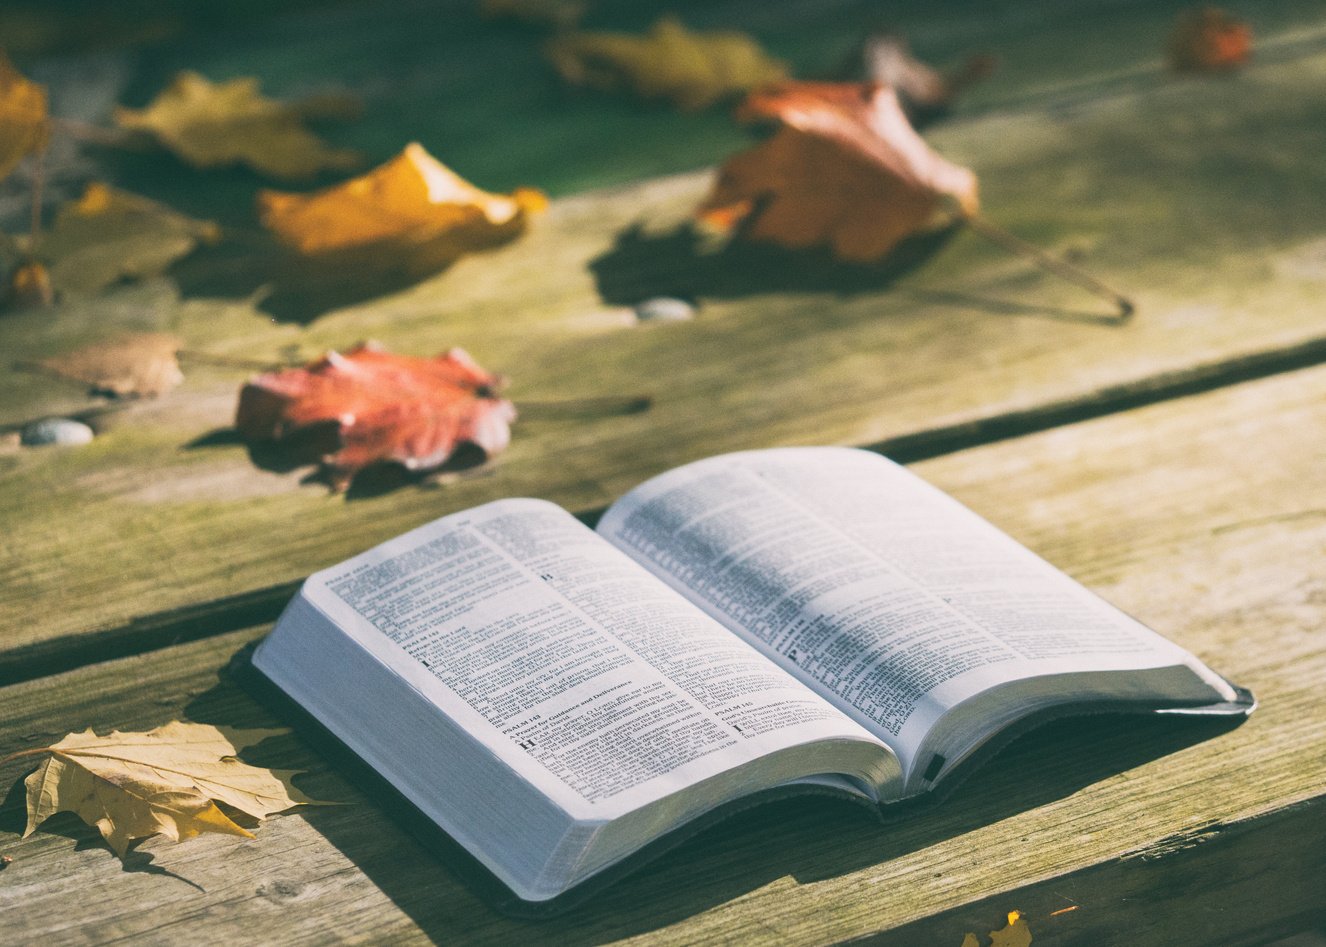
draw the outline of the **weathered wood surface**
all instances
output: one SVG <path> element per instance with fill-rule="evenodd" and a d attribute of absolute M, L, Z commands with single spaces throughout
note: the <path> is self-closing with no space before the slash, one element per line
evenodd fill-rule
<path fill-rule="evenodd" d="M 827 942 L 876 935 L 885 943 L 959 943 L 965 931 L 997 928 L 1005 910 L 1026 909 L 1038 939 L 1050 943 L 1173 943 L 1186 937 L 1115 896 L 1194 920 L 1194 942 L 1251 943 L 1321 906 L 1312 884 L 1320 872 L 1326 728 L 1319 688 L 1326 677 L 1326 580 L 1319 566 L 1326 548 L 1326 446 L 1316 434 L 1326 423 L 1326 368 L 1289 373 L 946 456 L 914 468 L 1071 573 L 1259 694 L 1263 705 L 1246 724 L 1229 732 L 1178 720 L 1064 722 L 1016 743 L 936 810 L 899 825 L 873 826 L 854 807 L 790 802 L 747 813 L 694 840 L 565 918 L 539 923 L 501 919 L 457 876 L 464 863 L 444 848 L 439 862 L 424 852 L 416 832 L 367 797 L 355 769 L 285 736 L 253 759 L 309 769 L 304 789 L 353 804 L 274 817 L 252 842 L 203 837 L 178 846 L 150 840 L 125 871 L 86 827 L 64 816 L 21 843 L 21 797 L 13 792 L 0 811 L 0 849 L 16 859 L 0 875 L 0 908 L 16 941 L 55 936 L 62 942 L 229 940 L 254 935 L 287 942 L 418 940 L 491 943 L 720 942 Z M 151 727 L 178 716 L 231 725 L 273 725 L 275 715 L 217 672 L 261 627 L 0 689 L 0 753 L 48 741 L 74 728 Z"/>
<path fill-rule="evenodd" d="M 458 344 L 510 378 L 516 401 L 653 393 L 656 405 L 643 415 L 518 421 L 512 448 L 491 467 L 433 490 L 415 485 L 347 501 L 299 481 L 304 472 L 260 469 L 226 436 L 243 370 L 193 364 L 186 385 L 166 398 L 105 416 L 99 440 L 81 451 L 9 450 L 0 457 L 0 668 L 9 680 L 270 616 L 291 581 L 420 522 L 495 497 L 533 493 L 581 511 L 599 506 L 650 474 L 700 456 L 738 448 L 798 443 L 938 443 L 946 449 L 1001 433 L 1312 361 L 1326 356 L 1321 300 L 1326 278 L 1326 190 L 1321 177 L 1326 111 L 1315 90 L 1326 80 L 1322 33 L 1300 30 L 1263 39 L 1258 64 L 1228 83 L 1172 78 L 1156 69 L 1029 94 L 1029 104 L 961 119 L 933 133 L 936 146 L 980 172 L 990 216 L 1060 252 L 1078 252 L 1093 269 L 1137 295 L 1140 315 L 1126 328 L 1103 325 L 1093 301 L 960 232 L 913 271 L 859 273 L 757 253 L 704 258 L 666 235 L 705 191 L 706 174 L 686 175 L 559 200 L 528 237 L 405 291 L 334 311 L 309 325 L 275 323 L 238 296 L 254 290 L 247 266 L 262 246 L 197 258 L 178 269 L 189 298 L 181 304 L 168 283 L 132 287 L 98 303 L 72 303 L 57 315 L 15 313 L 0 320 L 0 352 L 25 361 L 127 328 L 168 328 L 183 334 L 190 350 L 269 360 L 291 345 L 308 355 L 371 336 L 402 352 L 427 353 Z M 44 376 L 0 374 L 0 421 L 85 406 L 77 390 Z M 698 320 L 684 325 L 633 326 L 617 304 L 657 293 L 689 293 L 703 302 Z M 257 609 L 235 620 L 236 595 Z M 625 236 L 639 219 L 649 224 L 642 237 Z"/>

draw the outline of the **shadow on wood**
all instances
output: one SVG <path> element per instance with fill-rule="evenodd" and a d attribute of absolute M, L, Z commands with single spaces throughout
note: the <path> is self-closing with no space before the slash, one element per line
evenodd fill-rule
<path fill-rule="evenodd" d="M 614 305 L 632 305 L 654 296 L 671 296 L 697 303 L 705 299 L 735 299 L 758 294 L 785 292 L 831 292 L 844 297 L 891 289 L 915 300 L 918 305 L 961 308 L 999 316 L 1034 316 L 1069 322 L 1119 326 L 1118 313 L 1059 307 L 964 292 L 895 287 L 898 281 L 930 262 L 964 227 L 959 223 L 910 237 L 877 264 L 838 261 L 826 247 L 793 250 L 766 243 L 734 239 L 716 251 L 706 251 L 703 237 L 687 224 L 663 233 L 648 233 L 638 223 L 618 233 L 611 248 L 588 263 L 603 302 Z"/>
<path fill-rule="evenodd" d="M 178 880 L 202 892 L 204 888 L 186 877 L 154 863 L 154 856 L 150 853 L 136 850 L 132 843 L 123 860 L 117 858 L 96 828 L 84 822 L 72 812 L 59 812 L 42 822 L 37 831 L 67 838 L 75 841 L 75 850 L 104 849 L 107 858 L 119 861 L 122 871 L 140 873 Z M 24 780 L 32 768 L 23 769 L 23 777 L 14 781 L 0 806 L 0 831 L 21 835 L 26 823 L 26 789 Z"/>
<path fill-rule="evenodd" d="M 716 252 L 706 252 L 701 234 L 687 224 L 665 233 L 648 233 L 638 223 L 616 234 L 612 247 L 588 263 L 604 303 L 628 306 L 650 297 L 664 295 L 692 300 L 735 298 L 782 291 L 821 291 L 849 295 L 886 288 L 933 257 L 960 228 L 950 227 L 908 239 L 879 264 L 845 263 L 834 259 L 826 248 L 795 250 L 735 239 Z"/>
<path fill-rule="evenodd" d="M 586 890 L 584 902 L 570 904 L 564 913 L 537 922 L 488 871 L 338 741 L 250 667 L 250 645 L 235 654 L 218 685 L 194 698 L 185 709 L 189 719 L 231 726 L 272 725 L 273 718 L 294 725 L 300 739 L 316 756 L 289 747 L 270 764 L 309 767 L 309 793 L 342 800 L 344 778 L 365 801 L 353 808 L 307 809 L 302 817 L 355 864 L 424 931 L 439 942 L 457 937 L 457 918 L 466 917 L 489 934 L 503 928 L 514 938 L 561 943 L 588 943 L 653 931 L 733 900 L 790 875 L 801 885 L 840 876 L 913 852 L 1070 795 L 1084 787 L 1225 731 L 1229 722 L 1107 715 L 1058 721 L 1017 740 L 939 805 L 915 808 L 908 817 L 885 824 L 875 823 L 859 805 L 830 799 L 784 800 L 741 813 L 667 851 L 639 870 L 601 890 Z M 390 831 L 377 814 L 386 814 L 399 831 Z M 445 871 L 428 869 L 430 855 Z M 236 686 L 258 700 L 245 700 Z"/>
<path fill-rule="evenodd" d="M 323 458 L 339 449 L 338 424 L 330 421 L 305 426 L 276 441 L 249 442 L 233 428 L 216 429 L 186 443 L 185 450 L 193 450 L 244 445 L 252 463 L 260 469 L 276 473 L 288 473 L 304 468 L 311 468 L 301 483 L 320 483 L 330 486 L 327 470 L 322 466 Z M 387 462 L 376 463 L 357 472 L 345 492 L 345 499 L 352 501 L 380 496 L 408 486 L 430 488 L 437 486 L 439 478 L 478 474 L 488 459 L 484 451 L 471 443 L 460 443 L 442 466 L 426 471 L 411 471 L 399 463 Z"/>

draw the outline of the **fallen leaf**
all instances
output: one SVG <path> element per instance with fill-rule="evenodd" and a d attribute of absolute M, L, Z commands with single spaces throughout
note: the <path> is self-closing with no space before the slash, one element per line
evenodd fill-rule
<path fill-rule="evenodd" d="M 263 190 L 257 195 L 260 219 L 287 247 L 307 257 L 349 255 L 356 263 L 409 269 L 419 273 L 439 271 L 466 253 L 502 244 L 524 233 L 531 215 L 547 207 L 547 198 L 535 189 L 519 188 L 509 195 L 492 194 L 473 186 L 432 157 L 420 144 L 412 143 L 395 158 L 360 177 L 308 195 Z"/>
<path fill-rule="evenodd" d="M 1029 927 L 1019 911 L 1010 911 L 1007 916 L 1008 922 L 1006 927 L 1000 930 L 988 932 L 991 939 L 990 947 L 1029 947 L 1033 940 Z M 981 942 L 975 933 L 967 932 L 959 947 L 981 947 Z"/>
<path fill-rule="evenodd" d="M 672 17 L 659 18 L 647 35 L 606 32 L 573 32 L 553 39 L 546 48 L 548 58 L 559 75 L 569 84 L 607 91 L 629 90 L 643 99 L 668 99 L 684 109 L 699 109 L 749 90 L 787 77 L 786 65 L 769 57 L 756 42 L 744 33 L 729 31 L 693 32 Z"/>
<path fill-rule="evenodd" d="M 1200 7 L 1179 12 L 1169 40 L 1168 51 L 1170 66 L 1179 71 L 1212 72 L 1228 72 L 1245 65 L 1251 58 L 1253 40 L 1250 24 L 1217 7 Z"/>
<path fill-rule="evenodd" d="M 479 11 L 483 17 L 496 20 L 510 20 L 528 26 L 567 29 L 578 23 L 587 11 L 588 3 L 583 0 L 480 0 Z"/>
<path fill-rule="evenodd" d="M 333 352 L 303 368 L 263 374 L 242 387 L 234 427 L 249 442 L 277 441 L 319 427 L 335 429 L 335 449 L 320 458 L 333 489 L 344 489 L 361 469 L 382 462 L 395 462 L 412 471 L 427 471 L 442 466 L 462 443 L 474 444 L 489 457 L 505 448 L 510 438 L 509 424 L 517 418 L 514 405 L 497 394 L 505 380 L 480 368 L 463 350 L 453 349 L 432 359 L 391 354 L 368 342 L 343 354 Z"/>
<path fill-rule="evenodd" d="M 81 198 L 62 207 L 49 231 L 41 239 L 37 254 L 48 262 L 55 290 L 91 295 L 122 280 L 143 278 L 159 274 L 202 243 L 214 243 L 220 236 L 215 223 L 194 219 L 155 201 L 96 182 L 89 184 Z"/>
<path fill-rule="evenodd" d="M 48 136 L 49 128 L 47 95 L 43 87 L 20 74 L 4 53 L 0 50 L 0 179 L 8 176 L 25 156 L 44 147 Z"/>
<path fill-rule="evenodd" d="M 254 837 L 218 807 L 219 802 L 258 820 L 296 805 L 314 802 L 289 783 L 293 771 L 269 770 L 241 762 L 234 757 L 240 751 L 284 730 L 224 730 L 211 725 L 175 721 L 146 732 L 112 732 L 99 738 L 92 729 L 70 734 L 51 746 L 12 754 L 0 763 L 20 757 L 50 753 L 26 780 L 28 819 L 24 837 L 30 836 L 43 821 L 57 812 L 70 811 L 97 828 L 114 851 L 123 858 L 131 841 L 160 833 L 177 842 L 208 832 Z"/>
<path fill-rule="evenodd" d="M 861 55 L 864 77 L 867 81 L 891 87 L 897 92 L 901 105 L 914 124 L 920 124 L 946 113 L 960 93 L 992 72 L 996 64 L 994 57 L 984 54 L 971 55 L 960 67 L 946 72 L 938 70 L 914 56 L 904 38 L 894 34 L 882 34 L 868 38 L 863 45 Z"/>
<path fill-rule="evenodd" d="M 241 164 L 266 175 L 287 179 L 308 178 L 323 170 L 343 170 L 357 166 L 361 159 L 355 152 L 333 148 L 302 126 L 300 108 L 261 96 L 256 78 L 239 78 L 215 84 L 195 72 L 180 72 L 168 87 L 143 110 L 116 108 L 115 121 L 125 129 L 146 134 L 186 162 L 200 169 Z"/>
<path fill-rule="evenodd" d="M 120 397 L 154 397 L 164 394 L 184 380 L 179 367 L 178 354 L 183 342 L 178 337 L 161 333 L 142 333 L 86 347 L 38 362 L 40 367 L 54 374 L 89 385 L 93 392 Z"/>
<path fill-rule="evenodd" d="M 1029 947 L 1033 939 L 1028 925 L 1019 911 L 1009 911 L 1007 917 L 1007 926 L 1000 930 L 990 932 L 991 942 L 991 947 Z"/>
<path fill-rule="evenodd" d="M 872 84 L 789 82 L 750 94 L 737 112 L 746 121 L 776 121 L 781 125 L 772 138 L 727 160 L 720 170 L 714 188 L 697 213 L 710 226 L 794 249 L 828 244 L 837 258 L 858 263 L 879 260 L 905 238 L 955 216 L 971 216 L 979 209 L 977 181 L 971 170 L 949 162 L 929 147 L 908 122 L 892 89 Z"/>

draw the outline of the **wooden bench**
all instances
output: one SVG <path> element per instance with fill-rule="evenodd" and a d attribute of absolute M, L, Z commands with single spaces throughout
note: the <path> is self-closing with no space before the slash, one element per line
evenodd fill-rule
<path fill-rule="evenodd" d="M 308 770 L 302 789 L 350 804 L 272 817 L 252 842 L 206 836 L 177 846 L 150 839 L 122 867 L 88 826 L 62 815 L 22 842 L 21 784 L 0 807 L 0 910 L 17 940 L 223 939 L 598 943 L 609 940 L 948 943 L 1001 926 L 1006 911 L 1023 910 L 1038 943 L 1250 943 L 1326 922 L 1318 883 L 1326 866 L 1326 722 L 1318 689 L 1326 674 L 1326 476 L 1326 321 L 1326 192 L 1318 174 L 1326 127 L 1310 94 L 1326 74 L 1326 41 L 1301 26 L 1265 37 L 1257 63 L 1230 86 L 1167 78 L 1154 63 L 1095 82 L 1032 86 L 934 131 L 936 147 L 978 170 L 990 215 L 1061 252 L 1078 252 L 1140 302 L 1134 322 L 1112 327 L 1097 306 L 961 232 L 933 245 L 921 266 L 863 274 L 757 252 L 706 262 L 689 253 L 674 230 L 706 189 L 707 172 L 677 175 L 560 198 L 526 238 L 395 295 L 331 313 L 305 326 L 273 323 L 242 298 L 192 297 L 181 306 L 166 281 L 117 289 L 119 305 L 0 316 L 0 352 L 23 361 L 130 328 L 170 327 L 196 352 L 258 359 L 373 339 L 418 355 L 462 344 L 486 366 L 510 374 L 512 398 L 530 405 L 505 456 L 471 474 L 346 499 L 255 464 L 226 434 L 244 370 L 194 364 L 178 392 L 106 416 L 99 438 L 85 449 L 0 452 L 0 756 L 86 727 L 146 729 L 179 718 L 237 726 L 280 726 L 286 718 L 225 670 L 265 630 L 303 575 L 434 517 L 503 495 L 541 495 L 588 515 L 643 478 L 687 460 L 744 447 L 813 443 L 865 445 L 901 460 L 1109 599 L 1258 693 L 1263 707 L 1235 731 L 1176 721 L 1063 723 L 1020 740 L 934 812 L 883 828 L 834 803 L 771 804 L 705 833 L 567 916 L 544 922 L 510 920 L 492 909 L 455 846 L 430 838 L 352 762 L 296 734 L 265 744 L 255 763 Z M 0 375 L 0 423 L 86 406 L 77 390 L 35 375 Z M 698 297 L 698 319 L 683 325 L 632 325 L 620 305 L 660 292 Z M 624 397 L 652 394 L 649 412 L 576 417 L 534 404 L 575 397 Z M 200 258 L 176 269 L 203 286 L 234 261 Z"/>

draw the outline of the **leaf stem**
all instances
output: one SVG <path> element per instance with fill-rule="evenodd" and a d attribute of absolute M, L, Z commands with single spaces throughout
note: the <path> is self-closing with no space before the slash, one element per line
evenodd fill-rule
<path fill-rule="evenodd" d="M 1127 296 L 1064 259 L 1056 256 L 1014 234 L 980 214 L 963 214 L 963 220 L 976 233 L 1011 252 L 1029 259 L 1044 270 L 1112 302 L 1119 309 L 1115 319 L 1118 325 L 1126 323 L 1135 312 L 1135 304 Z"/>
<path fill-rule="evenodd" d="M 38 755 L 44 753 L 53 752 L 50 747 L 40 747 L 16 752 L 8 755 L 0 759 L 0 766 L 12 761 L 21 758 Z"/>

